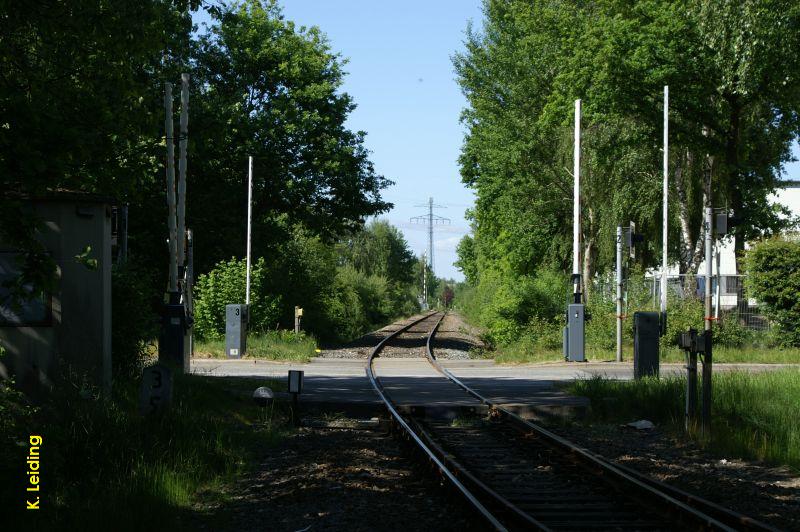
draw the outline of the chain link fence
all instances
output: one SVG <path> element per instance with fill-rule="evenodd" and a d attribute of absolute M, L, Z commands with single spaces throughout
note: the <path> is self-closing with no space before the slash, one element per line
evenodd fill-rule
<path fill-rule="evenodd" d="M 712 277 L 711 282 L 713 316 L 720 321 L 734 320 L 748 329 L 762 331 L 771 329 L 770 321 L 759 310 L 758 302 L 747 296 L 745 288 L 745 275 L 724 274 Z M 625 279 L 623 288 L 625 315 L 628 309 L 658 310 L 660 305 L 661 291 L 661 276 L 657 274 L 646 278 Z M 701 275 L 681 274 L 679 275 L 669 275 L 667 281 L 669 298 L 705 300 L 705 276 Z M 614 303 L 616 295 L 616 287 L 613 278 L 598 278 L 594 284 L 594 295 Z"/>

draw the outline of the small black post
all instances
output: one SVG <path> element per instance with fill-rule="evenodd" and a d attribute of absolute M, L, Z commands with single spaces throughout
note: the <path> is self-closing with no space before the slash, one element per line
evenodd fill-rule
<path fill-rule="evenodd" d="M 697 361 L 698 359 L 696 351 L 692 350 L 687 353 L 688 362 L 687 367 L 686 401 L 685 426 L 687 432 L 691 430 L 693 424 L 696 419 L 697 401 Z"/>
<path fill-rule="evenodd" d="M 292 400 L 291 417 L 291 421 L 293 426 L 297 427 L 300 425 L 299 420 L 299 415 L 298 410 L 299 406 L 298 395 L 297 393 L 291 393 Z"/>
<path fill-rule="evenodd" d="M 688 433 L 691 430 L 696 418 L 697 384 L 697 360 L 698 352 L 703 352 L 705 349 L 705 345 L 699 345 L 706 340 L 697 334 L 695 329 L 691 328 L 686 332 L 680 334 L 678 338 L 678 346 L 686 352 L 686 358 L 687 364 L 686 366 L 687 374 L 685 410 L 685 428 Z"/>
<path fill-rule="evenodd" d="M 293 426 L 299 426 L 299 405 L 298 396 L 302 391 L 304 372 L 300 370 L 289 370 L 288 375 L 288 391 L 292 398 L 291 419 Z"/>

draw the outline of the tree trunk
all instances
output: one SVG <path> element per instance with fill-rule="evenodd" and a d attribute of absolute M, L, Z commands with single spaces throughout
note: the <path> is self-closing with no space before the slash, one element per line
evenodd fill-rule
<path fill-rule="evenodd" d="M 684 178 L 691 179 L 694 156 L 688 149 L 686 153 L 685 166 L 683 160 L 679 160 L 676 166 L 674 180 L 678 201 L 678 214 L 681 231 L 680 256 L 679 272 L 683 274 L 694 273 L 699 263 L 699 259 L 702 249 L 702 241 L 698 233 L 692 231 L 690 214 L 691 208 Z"/>
<path fill-rule="evenodd" d="M 594 271 L 594 258 L 596 254 L 595 221 L 595 214 L 593 208 L 588 208 L 588 228 L 584 235 L 584 240 L 583 267 L 582 276 L 584 299 L 588 303 L 591 296 L 592 278 Z"/>

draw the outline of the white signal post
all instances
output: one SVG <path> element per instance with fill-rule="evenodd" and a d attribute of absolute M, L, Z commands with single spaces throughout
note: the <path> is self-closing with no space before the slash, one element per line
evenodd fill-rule
<path fill-rule="evenodd" d="M 623 298 L 623 275 L 622 268 L 623 246 L 623 228 L 617 225 L 616 242 L 616 332 L 616 362 L 622 362 L 622 320 Z"/>
<path fill-rule="evenodd" d="M 668 125 L 669 103 L 669 87 L 665 85 L 664 90 L 663 121 L 663 216 L 662 239 L 663 244 L 662 255 L 662 270 L 661 285 L 660 310 L 663 316 L 667 310 L 667 297 L 668 281 L 667 277 L 668 265 L 668 177 L 669 168 L 668 147 Z"/>
<path fill-rule="evenodd" d="M 246 291 L 245 304 L 249 306 L 250 302 L 251 272 L 251 235 L 252 213 L 253 163 L 253 157 L 249 155 L 248 164 L 248 196 L 247 219 L 247 231 L 246 254 Z"/>
<path fill-rule="evenodd" d="M 581 133 L 580 129 L 581 121 L 581 101 L 579 98 L 575 103 L 574 151 L 574 166 L 573 170 L 574 180 L 574 187 L 573 194 L 574 198 L 573 213 L 573 294 L 576 295 L 580 293 L 580 232 L 581 228 L 580 213 L 580 143 Z M 581 303 L 576 297 L 575 303 Z"/>

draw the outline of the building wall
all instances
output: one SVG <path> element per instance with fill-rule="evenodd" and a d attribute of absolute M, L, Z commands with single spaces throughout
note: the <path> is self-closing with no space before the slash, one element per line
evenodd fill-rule
<path fill-rule="evenodd" d="M 107 202 L 68 198 L 35 201 L 33 207 L 35 213 L 44 223 L 39 238 L 57 264 L 56 286 L 51 301 L 51 325 L 33 326 L 0 326 L 0 342 L 7 351 L 6 360 L 10 370 L 22 386 L 49 385 L 62 367 L 68 366 L 88 376 L 96 384 L 110 391 L 111 379 L 111 212 Z M 76 260 L 76 255 L 83 253 L 87 246 L 91 247 L 90 258 L 98 260 L 96 270 Z M 11 250 L 1 244 L 0 249 Z"/>

